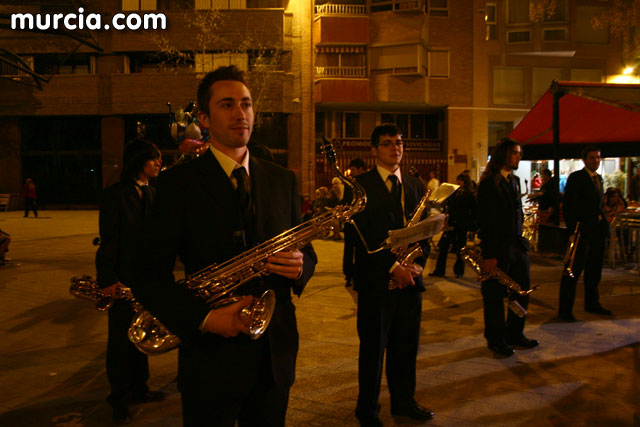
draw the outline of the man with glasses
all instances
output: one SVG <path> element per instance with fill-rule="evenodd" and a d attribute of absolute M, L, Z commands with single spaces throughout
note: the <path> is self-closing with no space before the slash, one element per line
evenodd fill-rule
<path fill-rule="evenodd" d="M 361 241 L 356 244 L 354 281 L 358 294 L 357 327 L 360 340 L 359 361 L 359 392 L 356 411 L 356 416 L 363 426 L 382 426 L 378 415 L 380 408 L 378 401 L 381 383 L 384 354 L 386 349 L 386 374 L 391 400 L 391 413 L 423 421 L 433 418 L 434 414 L 429 410 L 417 404 L 414 398 L 416 383 L 416 361 L 419 341 L 422 300 L 421 292 L 425 290 L 421 276 L 426 259 L 419 259 L 419 264 L 405 265 L 398 263 L 396 256 L 387 249 L 373 254 L 369 254 Z M 403 143 L 400 129 L 392 124 L 384 124 L 375 128 L 371 136 L 372 152 L 376 160 L 376 167 L 356 177 L 365 190 L 368 198 L 366 209 L 355 217 L 356 223 L 369 249 L 377 249 L 386 238 L 389 230 L 403 228 L 408 218 L 424 194 L 424 186 L 415 178 L 401 172 L 399 167 L 403 154 Z M 389 283 L 392 278 L 398 285 L 398 289 L 389 290 Z M 428 254 L 428 245 L 423 241 L 424 252 Z"/>

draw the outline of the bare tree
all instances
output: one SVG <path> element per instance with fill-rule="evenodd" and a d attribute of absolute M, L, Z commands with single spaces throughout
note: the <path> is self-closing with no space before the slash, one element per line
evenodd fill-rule
<path fill-rule="evenodd" d="M 621 37 L 623 46 L 623 61 L 626 63 L 633 63 L 640 58 L 640 0 L 612 0 L 606 10 L 600 14 L 592 18 L 592 27 L 595 29 L 608 29 L 610 34 Z"/>

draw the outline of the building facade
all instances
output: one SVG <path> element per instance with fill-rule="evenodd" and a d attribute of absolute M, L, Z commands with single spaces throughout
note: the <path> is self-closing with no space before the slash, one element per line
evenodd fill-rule
<path fill-rule="evenodd" d="M 609 81 L 623 69 L 621 42 L 604 30 L 594 30 L 590 21 L 612 3 L 599 0 L 337 0 L 97 0 L 84 2 L 85 11 L 103 14 L 161 12 L 167 16 L 167 30 L 71 32 L 75 35 L 0 29 L 0 125 L 0 193 L 18 193 L 25 178 L 34 178 L 51 202 L 94 202 L 99 188 L 117 180 L 124 144 L 135 136 L 140 122 L 146 127 L 147 138 L 157 143 L 169 159 L 177 154 L 177 145 L 169 138 L 167 101 L 177 108 L 194 99 L 199 76 L 219 65 L 233 63 L 249 71 L 260 124 L 252 142 L 270 146 L 277 160 L 297 172 L 302 194 L 312 194 L 316 187 L 327 184 L 331 173 L 318 148 L 320 136 L 335 141 L 340 166 L 344 168 L 352 157 L 361 157 L 372 166 L 368 137 L 377 124 L 394 121 L 402 130 L 406 144 L 405 168 L 413 167 L 423 176 L 434 170 L 441 180 L 450 180 L 467 168 L 477 180 L 487 161 L 489 150 L 498 138 L 507 135 L 554 80 Z M 24 5 L 0 1 L 1 16 L 19 12 L 41 13 L 66 9 L 77 12 L 78 1 L 34 2 Z M 37 76 L 27 74 L 21 63 Z"/>

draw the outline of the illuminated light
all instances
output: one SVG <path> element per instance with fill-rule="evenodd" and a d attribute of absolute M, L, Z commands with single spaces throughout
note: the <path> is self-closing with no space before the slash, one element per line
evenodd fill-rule
<path fill-rule="evenodd" d="M 625 75 L 628 75 L 633 73 L 635 67 L 627 67 L 623 70 L 623 74 Z"/>
<path fill-rule="evenodd" d="M 612 75 L 607 78 L 607 82 L 606 83 L 629 84 L 635 84 L 640 83 L 640 78 L 630 75 Z"/>

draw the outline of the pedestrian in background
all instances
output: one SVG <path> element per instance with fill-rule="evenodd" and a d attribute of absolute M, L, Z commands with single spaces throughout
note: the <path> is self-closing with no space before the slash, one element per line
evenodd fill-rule
<path fill-rule="evenodd" d="M 37 190 L 36 186 L 34 182 L 31 178 L 27 178 L 23 187 L 22 196 L 24 203 L 24 217 L 28 217 L 29 210 L 32 210 L 36 218 L 38 217 L 37 208 Z"/>

